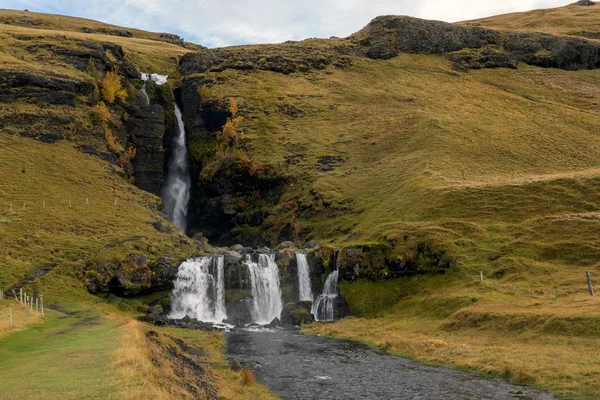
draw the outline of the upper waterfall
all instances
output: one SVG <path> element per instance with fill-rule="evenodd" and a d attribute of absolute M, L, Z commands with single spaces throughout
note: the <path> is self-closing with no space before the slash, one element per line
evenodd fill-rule
<path fill-rule="evenodd" d="M 186 232 L 188 205 L 190 193 L 191 180 L 188 169 L 188 159 L 185 128 L 181 111 L 175 103 L 175 114 L 177 121 L 177 134 L 174 139 L 173 144 L 173 153 L 168 167 L 166 179 L 162 191 L 162 197 L 164 204 L 165 211 L 168 215 L 170 220 L 183 231 Z"/>

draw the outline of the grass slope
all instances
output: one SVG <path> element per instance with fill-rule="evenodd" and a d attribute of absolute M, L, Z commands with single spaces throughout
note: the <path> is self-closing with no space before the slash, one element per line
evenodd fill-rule
<path fill-rule="evenodd" d="M 594 6 L 579 6 L 574 4 L 564 7 L 537 10 L 525 12 L 505 14 L 476 20 L 461 22 L 460 24 L 503 30 L 542 32 L 561 35 L 583 36 L 592 39 L 600 39 L 600 6 L 597 2 Z"/>
<path fill-rule="evenodd" d="M 445 59 L 436 56 L 402 55 L 385 62 L 353 58 L 351 68 L 285 75 L 269 72 L 226 71 L 204 74 L 215 82 L 210 91 L 217 97 L 236 97 L 246 118 L 243 123 L 251 160 L 281 167 L 292 180 L 281 201 L 297 202 L 299 209 L 313 212 L 298 216 L 301 226 L 321 242 L 344 245 L 387 240 L 401 250 L 427 240 L 456 258 L 457 266 L 444 277 L 407 279 L 382 283 L 342 283 L 341 290 L 357 317 L 331 325 L 311 327 L 306 331 L 364 340 L 416 358 L 501 375 L 521 383 L 539 384 L 568 395 L 600 396 L 598 359 L 591 351 L 599 341 L 597 302 L 588 296 L 584 271 L 591 271 L 595 280 L 600 274 L 599 136 L 599 70 L 571 72 L 522 66 L 515 70 L 501 69 L 457 73 Z M 330 170 L 319 169 L 321 159 L 330 156 L 339 160 Z M 579 8 L 581 13 L 594 13 L 596 8 Z M 488 286 L 478 283 L 481 271 Z M 302 110 L 292 116 L 285 110 Z"/>

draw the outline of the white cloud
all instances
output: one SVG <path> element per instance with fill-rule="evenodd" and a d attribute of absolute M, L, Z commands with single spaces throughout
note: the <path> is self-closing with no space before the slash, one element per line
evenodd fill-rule
<path fill-rule="evenodd" d="M 449 21 L 458 21 L 494 15 L 502 13 L 566 5 L 567 0 L 425 0 L 418 2 L 403 0 L 281 0 L 115 0 L 89 1 L 73 0 L 0 0 L 0 8 L 29 9 L 33 11 L 52 12 L 94 19 L 118 25 L 146 30 L 176 33 L 193 42 L 211 47 L 252 43 L 269 43 L 303 39 L 309 37 L 346 36 L 361 29 L 373 18 L 380 15 L 397 14 Z"/>

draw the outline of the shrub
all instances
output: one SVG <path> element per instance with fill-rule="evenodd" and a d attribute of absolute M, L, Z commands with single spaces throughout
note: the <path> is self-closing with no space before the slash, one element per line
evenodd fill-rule
<path fill-rule="evenodd" d="M 102 85 L 101 93 L 103 100 L 110 104 L 114 103 L 115 99 L 118 98 L 124 101 L 127 99 L 127 92 L 122 86 L 121 81 L 121 77 L 115 72 L 110 71 L 106 73 Z"/>
<path fill-rule="evenodd" d="M 209 87 L 205 85 L 198 89 L 198 93 L 200 97 L 201 101 L 202 104 L 206 104 L 212 100 L 212 95 Z"/>
<path fill-rule="evenodd" d="M 217 133 L 217 139 L 231 146 L 237 144 L 245 139 L 244 132 L 239 129 L 240 126 L 243 120 L 243 117 L 239 116 L 234 118 L 228 118 L 226 123 L 223 127 L 222 130 Z"/>
<path fill-rule="evenodd" d="M 105 103 L 99 103 L 98 105 L 94 107 L 94 108 L 101 123 L 106 123 L 108 120 L 110 116 L 110 112 L 106 106 Z"/>
<path fill-rule="evenodd" d="M 124 150 L 121 144 L 120 144 L 115 136 L 108 127 L 105 127 L 104 131 L 105 133 L 105 137 L 108 149 L 113 153 L 116 154 L 121 154 Z"/>

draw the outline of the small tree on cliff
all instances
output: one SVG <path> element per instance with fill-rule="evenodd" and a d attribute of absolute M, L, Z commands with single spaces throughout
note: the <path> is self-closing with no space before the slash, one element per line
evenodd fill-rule
<path fill-rule="evenodd" d="M 124 101 L 127 99 L 127 91 L 122 87 L 121 78 L 117 73 L 110 71 L 107 72 L 103 81 L 102 82 L 101 94 L 104 101 L 110 104 L 114 103 L 115 99 L 118 98 Z"/>

